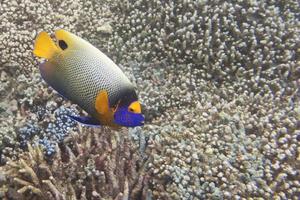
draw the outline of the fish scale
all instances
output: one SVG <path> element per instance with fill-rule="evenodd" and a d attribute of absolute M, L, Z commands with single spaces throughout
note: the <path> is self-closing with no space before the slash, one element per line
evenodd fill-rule
<path fill-rule="evenodd" d="M 99 56 L 95 55 L 95 53 L 88 51 L 83 52 L 81 51 L 68 51 L 70 52 L 65 52 L 64 56 L 61 56 L 57 59 L 56 70 L 55 82 L 60 83 L 60 84 L 56 86 L 60 88 L 58 90 L 66 91 L 67 92 L 63 95 L 72 100 L 89 113 L 94 114 L 96 113 L 95 106 L 95 100 L 97 95 L 100 90 L 106 90 L 108 94 L 110 105 L 114 105 L 119 98 L 122 94 L 134 89 L 133 85 L 130 82 L 127 77 L 112 65 L 108 66 L 106 63 L 99 59 Z"/>

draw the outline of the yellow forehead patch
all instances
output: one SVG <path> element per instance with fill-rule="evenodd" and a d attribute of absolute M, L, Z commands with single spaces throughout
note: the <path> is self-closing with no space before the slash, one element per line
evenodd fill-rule
<path fill-rule="evenodd" d="M 77 49 L 84 50 L 95 49 L 93 50 L 97 49 L 90 44 L 90 43 L 79 37 L 65 30 L 61 29 L 55 31 L 55 36 L 57 40 L 59 47 L 59 41 L 64 41 L 61 43 L 65 43 L 67 45 L 68 49 L 75 50 L 79 50 Z"/>
<path fill-rule="evenodd" d="M 139 102 L 137 101 L 133 101 L 135 102 L 131 103 L 128 109 L 130 111 L 134 113 L 139 113 L 137 114 L 141 113 L 141 106 Z"/>
<path fill-rule="evenodd" d="M 68 48 L 74 48 L 76 45 L 75 44 L 78 37 L 71 33 L 67 31 L 60 29 L 61 30 L 56 30 L 55 32 L 55 36 L 56 38 L 58 43 L 60 42 L 58 41 L 63 41 L 67 44 Z"/>

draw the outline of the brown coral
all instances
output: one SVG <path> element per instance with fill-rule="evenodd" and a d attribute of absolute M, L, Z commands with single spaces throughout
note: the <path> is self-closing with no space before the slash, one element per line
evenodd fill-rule
<path fill-rule="evenodd" d="M 7 178 L 4 182 L 2 190 L 5 190 L 5 198 L 14 199 L 52 199 L 59 200 L 72 199 L 146 199 L 147 193 L 147 184 L 148 178 L 144 169 L 145 161 L 141 158 L 135 146 L 128 138 L 127 134 L 117 133 L 105 129 L 97 130 L 84 129 L 80 134 L 74 133 L 61 145 L 56 147 L 57 153 L 50 161 L 45 158 L 40 147 L 32 147 L 28 145 L 28 152 L 23 153 L 18 160 L 10 160 L 7 164 L 1 168 Z"/>

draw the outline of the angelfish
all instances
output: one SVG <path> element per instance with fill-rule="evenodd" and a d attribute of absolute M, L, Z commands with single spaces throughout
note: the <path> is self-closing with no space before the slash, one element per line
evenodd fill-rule
<path fill-rule="evenodd" d="M 65 30 L 55 30 L 56 44 L 46 32 L 39 33 L 36 39 L 33 52 L 37 56 L 47 60 L 39 65 L 39 67 L 42 78 L 55 90 L 61 95 L 72 102 L 78 105 L 90 115 L 88 116 L 69 116 L 73 119 L 83 124 L 96 126 L 101 125 L 105 126 L 118 127 L 123 126 L 130 127 L 141 126 L 144 122 L 144 117 L 141 111 L 141 106 L 137 94 L 133 85 L 117 65 L 108 57 L 98 49 L 88 42 L 81 38 Z"/>

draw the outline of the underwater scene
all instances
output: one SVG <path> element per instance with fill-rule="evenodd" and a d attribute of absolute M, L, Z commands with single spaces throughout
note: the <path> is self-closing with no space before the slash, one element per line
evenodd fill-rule
<path fill-rule="evenodd" d="M 300 194 L 300 2 L 293 0 L 95 0 L 0 0 L 0 199 L 7 200 L 196 200 L 250 199 L 299 200 Z"/>

